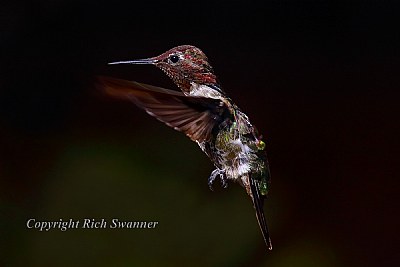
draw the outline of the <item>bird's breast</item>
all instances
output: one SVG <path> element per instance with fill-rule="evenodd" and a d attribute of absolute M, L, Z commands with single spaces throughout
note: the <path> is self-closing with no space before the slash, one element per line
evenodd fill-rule
<path fill-rule="evenodd" d="M 249 142 L 238 133 L 232 133 L 232 131 L 227 132 L 223 132 L 219 133 L 216 139 L 215 147 L 219 157 L 218 158 L 220 163 L 226 174 L 229 179 L 235 179 L 239 178 L 243 175 L 251 171 L 251 163 L 255 158 L 256 156 L 253 150 L 249 145 Z"/>

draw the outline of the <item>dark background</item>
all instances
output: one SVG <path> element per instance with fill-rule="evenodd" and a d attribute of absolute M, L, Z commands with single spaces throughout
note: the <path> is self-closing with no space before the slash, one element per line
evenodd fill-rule
<path fill-rule="evenodd" d="M 399 95 L 398 91 L 399 49 L 396 5 L 383 1 L 224 1 L 214 2 L 136 1 L 10 1 L 3 3 L 0 12 L 0 241 L 0 266 L 341 266 L 399 266 L 399 210 L 398 189 Z M 231 184 L 226 191 L 217 186 L 215 192 L 208 191 L 207 180 L 213 166 L 199 148 L 187 138 L 153 119 L 130 103 L 105 98 L 94 86 L 95 75 L 107 75 L 172 88 L 176 88 L 162 72 L 151 66 L 107 66 L 106 62 L 155 56 L 181 43 L 199 46 L 208 55 L 225 90 L 248 115 L 266 139 L 273 179 L 272 190 L 265 207 L 275 250 L 266 252 L 249 198 L 238 185 Z M 153 230 L 79 230 L 41 232 L 26 229 L 25 223 L 28 218 L 47 220 L 96 218 L 159 221 L 159 227 Z"/>

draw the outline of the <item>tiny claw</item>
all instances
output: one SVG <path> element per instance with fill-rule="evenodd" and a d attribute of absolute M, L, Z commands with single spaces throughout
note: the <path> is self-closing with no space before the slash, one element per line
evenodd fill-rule
<path fill-rule="evenodd" d="M 210 190 L 213 191 L 214 191 L 212 184 L 212 183 L 209 182 L 208 185 Z"/>
<path fill-rule="evenodd" d="M 211 176 L 208 181 L 208 185 L 210 190 L 213 191 L 214 191 L 213 184 L 213 183 L 215 179 L 215 176 L 212 180 L 211 178 Z"/>
<path fill-rule="evenodd" d="M 219 173 L 219 169 L 215 169 L 211 174 L 208 180 L 208 184 L 211 191 L 215 191 L 213 189 L 213 184 L 216 178 Z"/>

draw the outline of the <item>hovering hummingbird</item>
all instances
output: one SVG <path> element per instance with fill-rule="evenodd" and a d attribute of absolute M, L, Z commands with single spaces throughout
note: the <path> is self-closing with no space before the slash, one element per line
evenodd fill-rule
<path fill-rule="evenodd" d="M 232 101 L 222 89 L 206 56 L 199 48 L 188 45 L 183 45 L 171 49 L 158 56 L 150 58 L 128 61 L 113 62 L 108 64 L 152 64 L 164 71 L 174 82 L 182 92 L 171 90 L 136 82 L 104 77 L 99 77 L 99 80 L 106 92 L 112 96 L 129 99 L 152 116 L 169 126 L 186 134 L 191 140 L 195 141 L 214 164 L 216 168 L 211 174 L 208 180 L 208 184 L 211 190 L 215 180 L 219 178 L 223 187 L 227 188 L 227 181 L 231 180 L 240 184 L 251 198 L 256 212 L 256 216 L 264 239 L 268 249 L 272 251 L 272 246 L 263 209 L 264 200 L 267 196 L 270 185 L 270 173 L 265 150 L 265 145 L 256 129 L 250 122 L 248 118 Z"/>

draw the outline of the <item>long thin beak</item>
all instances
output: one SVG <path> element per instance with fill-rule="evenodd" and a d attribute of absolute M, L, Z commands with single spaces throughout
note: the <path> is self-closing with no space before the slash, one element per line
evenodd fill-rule
<path fill-rule="evenodd" d="M 121 61 L 108 63 L 109 65 L 120 64 L 153 64 L 157 62 L 157 60 L 153 58 L 148 58 L 146 59 L 141 59 L 129 61 Z"/>

